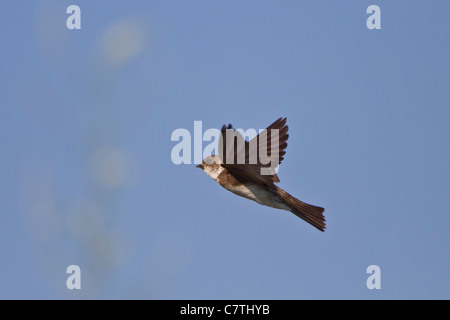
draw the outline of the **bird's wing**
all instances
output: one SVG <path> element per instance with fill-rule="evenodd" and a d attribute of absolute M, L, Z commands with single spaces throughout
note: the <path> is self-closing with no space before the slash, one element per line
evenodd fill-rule
<path fill-rule="evenodd" d="M 278 166 L 284 158 L 286 151 L 288 136 L 288 127 L 286 124 L 286 118 L 280 118 L 269 126 L 249 142 L 245 140 L 243 136 L 238 131 L 234 130 L 231 124 L 222 126 L 221 135 L 219 142 L 219 156 L 222 164 L 228 171 L 244 180 L 249 180 L 259 182 L 264 185 L 272 185 L 280 181 L 275 172 L 274 168 Z"/>

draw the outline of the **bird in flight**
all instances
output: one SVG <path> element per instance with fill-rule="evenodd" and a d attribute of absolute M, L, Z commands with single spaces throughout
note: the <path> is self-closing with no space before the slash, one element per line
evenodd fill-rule
<path fill-rule="evenodd" d="M 280 181 L 274 169 L 281 163 L 286 152 L 288 133 L 288 127 L 286 123 L 286 118 L 279 118 L 250 141 L 245 141 L 243 136 L 230 125 L 222 127 L 219 141 L 218 154 L 206 157 L 198 167 L 203 170 L 224 188 L 240 196 L 254 201 L 262 205 L 290 211 L 319 230 L 324 231 L 326 227 L 323 214 L 324 208 L 305 203 L 294 197 L 276 185 Z"/>

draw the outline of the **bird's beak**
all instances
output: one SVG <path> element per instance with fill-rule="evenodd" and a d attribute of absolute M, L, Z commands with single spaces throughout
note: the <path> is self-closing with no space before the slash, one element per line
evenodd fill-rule
<path fill-rule="evenodd" d="M 196 167 L 202 169 L 203 171 L 204 167 L 203 164 L 199 164 L 201 165 L 197 165 Z"/>

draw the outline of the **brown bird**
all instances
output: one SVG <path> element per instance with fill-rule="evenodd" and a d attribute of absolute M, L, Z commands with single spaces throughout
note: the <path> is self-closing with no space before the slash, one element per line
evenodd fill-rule
<path fill-rule="evenodd" d="M 243 136 L 232 128 L 231 124 L 222 127 L 219 142 L 219 154 L 210 156 L 204 159 L 198 167 L 204 170 L 208 175 L 219 183 L 224 188 L 234 193 L 263 205 L 292 212 L 321 231 L 325 230 L 324 208 L 308 204 L 299 200 L 274 184 L 280 181 L 273 168 L 277 167 L 283 159 L 287 145 L 288 133 L 288 127 L 286 123 L 286 118 L 280 118 L 273 123 L 249 142 L 244 140 Z"/>

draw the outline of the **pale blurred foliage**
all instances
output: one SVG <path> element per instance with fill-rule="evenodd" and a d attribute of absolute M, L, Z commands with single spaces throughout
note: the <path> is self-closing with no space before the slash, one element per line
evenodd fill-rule
<path fill-rule="evenodd" d="M 108 28 L 106 30 L 102 36 L 101 47 L 102 54 L 105 62 L 112 66 L 120 66 L 139 54 L 143 50 L 144 44 L 143 31 L 138 20 L 124 20 L 112 25 Z"/>
<path fill-rule="evenodd" d="M 40 170 L 33 170 L 28 168 L 27 172 L 22 172 L 21 187 L 22 193 L 19 202 L 22 206 L 22 210 L 26 213 L 25 220 L 25 226 L 32 236 L 36 239 L 44 243 L 55 241 L 61 235 L 63 228 L 63 220 L 57 209 L 53 183 L 52 174 L 48 168 L 40 167 Z"/>
<path fill-rule="evenodd" d="M 66 181 L 51 168 L 51 155 L 32 155 L 22 163 L 19 199 L 24 215 L 24 223 L 30 235 L 40 248 L 38 255 L 45 278 L 59 298 L 97 298 L 158 297 L 158 293 L 151 284 L 157 282 L 159 289 L 163 289 L 165 280 L 180 272 L 178 267 L 171 271 L 168 265 L 177 266 L 180 262 L 166 258 L 165 250 L 179 251 L 179 244 L 171 241 L 168 248 L 164 242 L 159 242 L 145 254 L 148 259 L 161 260 L 163 264 L 155 266 L 155 273 L 136 277 L 130 287 L 121 288 L 121 284 L 114 283 L 114 274 L 136 254 L 130 235 L 124 233 L 115 221 L 119 215 L 118 202 L 124 189 L 137 181 L 139 161 L 121 145 L 116 111 L 114 106 L 107 108 L 97 107 L 107 105 L 113 92 L 111 75 L 117 75 L 119 69 L 126 67 L 127 63 L 145 50 L 146 29 L 138 18 L 126 18 L 106 25 L 88 52 L 88 58 L 80 70 L 90 73 L 87 78 L 93 79 L 80 100 L 84 105 L 76 106 L 91 114 L 86 118 L 87 123 L 84 132 L 79 132 L 76 138 L 84 140 L 82 153 L 86 176 L 82 177 L 85 185 L 84 194 L 74 196 L 66 193 L 73 188 L 64 188 Z M 79 65 L 66 64 L 67 58 L 83 51 L 75 42 L 68 41 L 65 28 L 65 9 L 70 3 L 55 1 L 41 1 L 35 13 L 34 30 L 35 41 L 43 62 L 56 76 L 62 79 L 65 72 L 72 74 Z M 82 274 L 82 290 L 68 291 L 64 283 L 68 275 L 64 272 L 69 264 L 79 264 Z M 83 30 L 83 11 L 82 7 L 82 30 L 76 32 L 90 32 Z M 69 148 L 73 141 L 63 141 Z M 116 292 L 109 292 L 113 286 Z"/>
<path fill-rule="evenodd" d="M 93 150 L 90 161 L 90 167 L 92 175 L 99 186 L 108 187 L 117 187 L 125 183 L 130 174 L 129 175 L 130 166 L 129 168 L 130 162 L 127 156 L 123 150 L 117 147 L 114 147 L 110 145 L 106 145 L 96 148 L 98 149 Z"/>
<path fill-rule="evenodd" d="M 95 204 L 86 204 L 84 205 L 75 205 L 69 208 L 66 218 L 67 228 L 71 235 L 72 235 L 77 239 L 82 242 L 91 243 L 98 234 L 102 234 L 106 232 L 106 230 L 104 218 L 100 208 Z"/>

